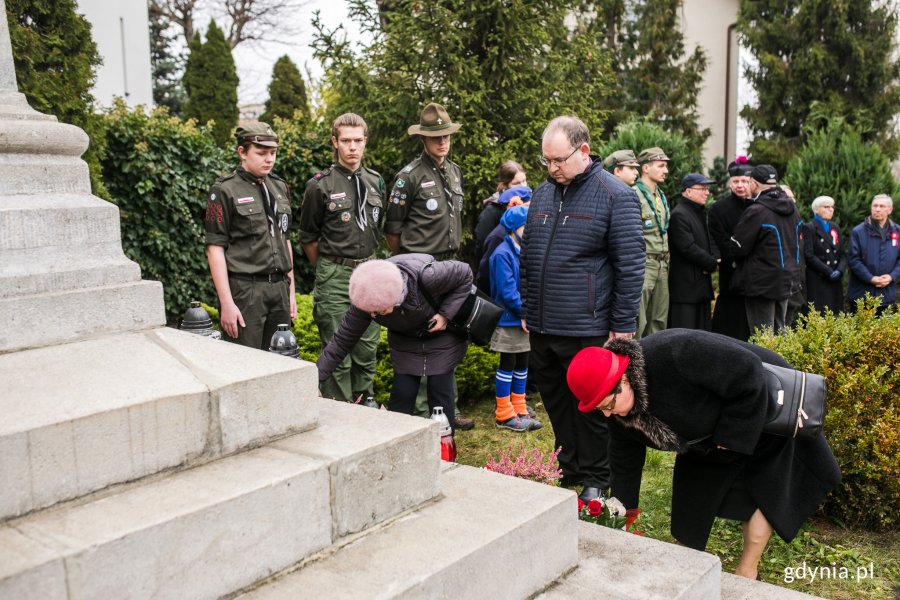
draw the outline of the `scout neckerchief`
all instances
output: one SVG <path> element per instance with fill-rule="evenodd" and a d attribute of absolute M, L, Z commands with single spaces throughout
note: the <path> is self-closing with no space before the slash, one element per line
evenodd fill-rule
<path fill-rule="evenodd" d="M 270 235 L 274 237 L 275 233 L 275 201 L 269 192 L 265 183 L 265 179 L 258 179 L 257 182 L 263 191 L 265 197 L 263 203 L 265 209 L 269 224 Z"/>
<path fill-rule="evenodd" d="M 653 196 L 639 178 L 635 184 L 644 196 L 653 211 L 654 217 L 656 221 L 657 227 L 662 235 L 666 234 L 669 224 L 669 210 L 664 192 L 657 188 L 657 192 L 659 196 L 665 215 L 664 223 L 660 223 L 660 216 L 655 202 Z"/>
<path fill-rule="evenodd" d="M 357 201 L 356 222 L 359 228 L 363 231 L 365 231 L 367 224 L 366 206 L 367 194 L 367 189 L 359 171 L 353 172 L 353 176 L 357 191 Z"/>

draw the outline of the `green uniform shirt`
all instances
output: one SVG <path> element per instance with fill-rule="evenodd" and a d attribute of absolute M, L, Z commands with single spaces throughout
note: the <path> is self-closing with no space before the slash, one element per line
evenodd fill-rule
<path fill-rule="evenodd" d="M 267 274 L 277 272 L 289 273 L 292 268 L 291 258 L 286 245 L 291 218 L 290 196 L 287 184 L 273 173 L 261 180 L 239 167 L 232 173 L 218 179 L 209 191 L 205 221 L 206 244 L 224 247 L 228 272 L 242 274 Z M 264 203 L 270 197 L 275 203 L 274 210 L 270 214 Z"/>
<path fill-rule="evenodd" d="M 377 248 L 381 221 L 384 217 L 383 192 L 384 185 L 381 176 L 373 170 L 363 167 L 356 171 L 366 188 L 365 208 L 366 220 L 360 228 L 358 209 L 358 189 L 352 173 L 338 163 L 318 174 L 307 182 L 299 223 L 300 234 L 299 239 L 301 243 L 318 242 L 319 254 L 355 259 L 370 258 Z"/>
<path fill-rule="evenodd" d="M 664 194 L 658 187 L 656 193 L 651 193 L 647 187 L 638 179 L 634 187 L 641 204 L 642 229 L 645 240 L 647 254 L 659 254 L 668 252 L 667 230 L 670 216 L 667 202 Z"/>
<path fill-rule="evenodd" d="M 435 255 L 457 251 L 460 247 L 463 199 L 462 176 L 459 166 L 446 158 L 442 169 L 424 151 L 420 156 L 404 167 L 397 176 L 389 193 L 385 233 L 400 235 L 400 248 L 403 253 L 425 253 Z"/>

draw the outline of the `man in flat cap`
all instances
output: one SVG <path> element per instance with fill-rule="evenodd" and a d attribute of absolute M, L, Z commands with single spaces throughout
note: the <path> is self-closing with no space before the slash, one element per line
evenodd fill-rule
<path fill-rule="evenodd" d="M 641 204 L 642 231 L 645 239 L 647 260 L 637 326 L 636 338 L 644 337 L 666 328 L 668 314 L 669 296 L 668 286 L 669 252 L 667 233 L 670 219 L 669 207 L 665 195 L 659 186 L 667 177 L 669 158 L 660 147 L 651 147 L 641 151 L 637 158 L 640 165 L 640 177 L 634 185 Z"/>
<path fill-rule="evenodd" d="M 736 260 L 736 268 L 731 286 L 745 296 L 746 315 L 751 334 L 758 328 L 767 327 L 777 332 L 785 328 L 788 299 L 800 288 L 801 268 L 799 230 L 802 221 L 794 203 L 779 185 L 777 171 L 771 165 L 756 165 L 750 172 L 750 191 L 755 201 L 743 213 L 730 239 L 731 251 Z"/>
<path fill-rule="evenodd" d="M 753 203 L 749 189 L 750 181 L 749 174 L 752 168 L 745 156 L 740 156 L 728 165 L 729 183 L 729 194 L 716 200 L 708 210 L 709 218 L 709 232 L 722 257 L 719 270 L 719 288 L 712 321 L 712 331 L 744 341 L 749 340 L 750 332 L 746 316 L 745 297 L 731 286 L 735 268 L 735 259 L 729 241 L 745 209 Z"/>
<path fill-rule="evenodd" d="M 291 323 L 296 314 L 296 304 L 291 245 L 288 234 L 291 218 L 290 194 L 287 184 L 273 172 L 278 145 L 277 135 L 268 124 L 258 122 L 239 126 L 235 132 L 240 165 L 231 173 L 218 179 L 209 190 L 205 220 L 207 256 L 220 307 L 220 323 L 226 340 L 250 347 L 267 350 L 272 336 L 279 324 Z"/>
<path fill-rule="evenodd" d="M 423 152 L 398 173 L 388 193 L 387 213 L 384 229 L 387 244 L 392 254 L 411 253 L 423 253 L 432 255 L 438 261 L 455 259 L 460 246 L 463 203 L 462 174 L 458 165 L 449 159 L 451 136 L 461 128 L 461 124 L 453 122 L 443 105 L 430 103 L 421 110 L 419 123 L 408 126 L 408 134 L 422 140 Z M 457 413 L 456 428 L 464 430 L 473 428 L 474 421 Z M 416 411 L 428 410 L 424 392 L 425 381 L 423 376 Z"/>
<path fill-rule="evenodd" d="M 603 167 L 629 186 L 634 186 L 639 174 L 639 170 L 640 164 L 637 160 L 633 150 L 629 149 L 622 149 L 608 155 L 603 162 Z"/>

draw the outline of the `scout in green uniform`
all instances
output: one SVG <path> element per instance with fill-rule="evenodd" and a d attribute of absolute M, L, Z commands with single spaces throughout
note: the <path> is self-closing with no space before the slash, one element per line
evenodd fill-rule
<path fill-rule="evenodd" d="M 627 186 L 634 186 L 639 174 L 639 170 L 640 164 L 637 160 L 633 150 L 629 149 L 623 149 L 612 153 L 605 158 L 603 162 L 603 168 L 624 182 Z"/>
<path fill-rule="evenodd" d="M 451 136 L 461 128 L 461 124 L 453 123 L 444 107 L 440 104 L 430 103 L 421 111 L 419 123 L 408 126 L 408 135 L 419 137 L 423 144 L 423 153 L 404 167 L 396 177 L 388 193 L 387 215 L 384 229 L 387 245 L 393 254 L 410 253 L 430 253 L 437 260 L 450 260 L 455 258 L 460 247 L 463 203 L 462 176 L 459 166 L 448 158 L 451 144 Z M 427 414 L 426 378 L 422 377 L 415 408 L 418 414 Z M 471 429 L 475 422 L 457 413 L 456 428 L 464 430 Z"/>
<path fill-rule="evenodd" d="M 264 123 L 252 123 L 236 128 L 240 165 L 234 172 L 217 180 L 209 191 L 205 221 L 207 255 L 220 306 L 220 323 L 226 340 L 250 347 L 267 350 L 273 333 L 279 324 L 291 323 L 296 314 L 296 305 L 291 246 L 288 235 L 291 217 L 289 188 L 283 180 L 271 172 L 276 158 L 278 139 L 271 127 Z"/>
<path fill-rule="evenodd" d="M 641 151 L 637 159 L 641 166 L 641 177 L 634 185 L 641 204 L 642 224 L 646 247 L 647 260 L 636 334 L 637 339 L 666 328 L 669 302 L 668 281 L 669 257 L 667 234 L 670 215 L 665 194 L 657 187 L 664 181 L 667 174 L 669 159 L 661 148 L 653 147 Z"/>
<path fill-rule="evenodd" d="M 461 125 L 452 122 L 443 106 L 431 102 L 423 109 L 419 123 L 408 127 L 408 133 L 421 138 L 424 148 L 422 154 L 403 168 L 396 178 L 388 193 L 388 202 L 385 230 L 388 245 L 393 254 L 406 253 L 425 253 L 433 255 L 436 260 L 448 260 L 455 257 L 460 245 L 463 207 L 462 176 L 459 166 L 448 158 L 451 135 L 460 129 Z"/>
<path fill-rule="evenodd" d="M 333 122 L 331 139 L 334 150 L 334 165 L 317 174 L 307 182 L 300 218 L 300 241 L 309 260 L 316 270 L 313 312 L 323 347 L 331 340 L 350 304 L 348 293 L 350 275 L 356 266 L 374 257 L 380 234 L 380 223 L 384 215 L 383 197 L 385 184 L 377 172 L 362 166 L 367 136 L 367 125 L 360 115 L 345 113 Z M 320 387 L 322 396 L 344 401 L 357 401 L 373 406 L 373 384 L 376 367 L 376 353 L 381 327 L 373 321 L 356 346 Z"/>

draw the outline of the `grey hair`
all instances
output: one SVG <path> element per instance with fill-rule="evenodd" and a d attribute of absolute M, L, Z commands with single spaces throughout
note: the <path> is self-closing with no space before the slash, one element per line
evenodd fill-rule
<path fill-rule="evenodd" d="M 554 118 L 546 127 L 541 136 L 542 141 L 546 139 L 548 135 L 557 131 L 563 132 L 571 146 L 578 149 L 582 144 L 590 144 L 590 135 L 586 124 L 574 115 L 565 115 Z"/>
<path fill-rule="evenodd" d="M 873 203 L 877 200 L 887 200 L 888 204 L 893 208 L 893 204 L 892 197 L 887 194 L 877 194 L 877 195 L 873 197 L 872 203 Z"/>
<path fill-rule="evenodd" d="M 814 213 L 825 204 L 830 202 L 834 206 L 835 202 L 834 198 L 826 195 L 816 197 L 811 204 L 811 208 Z"/>

